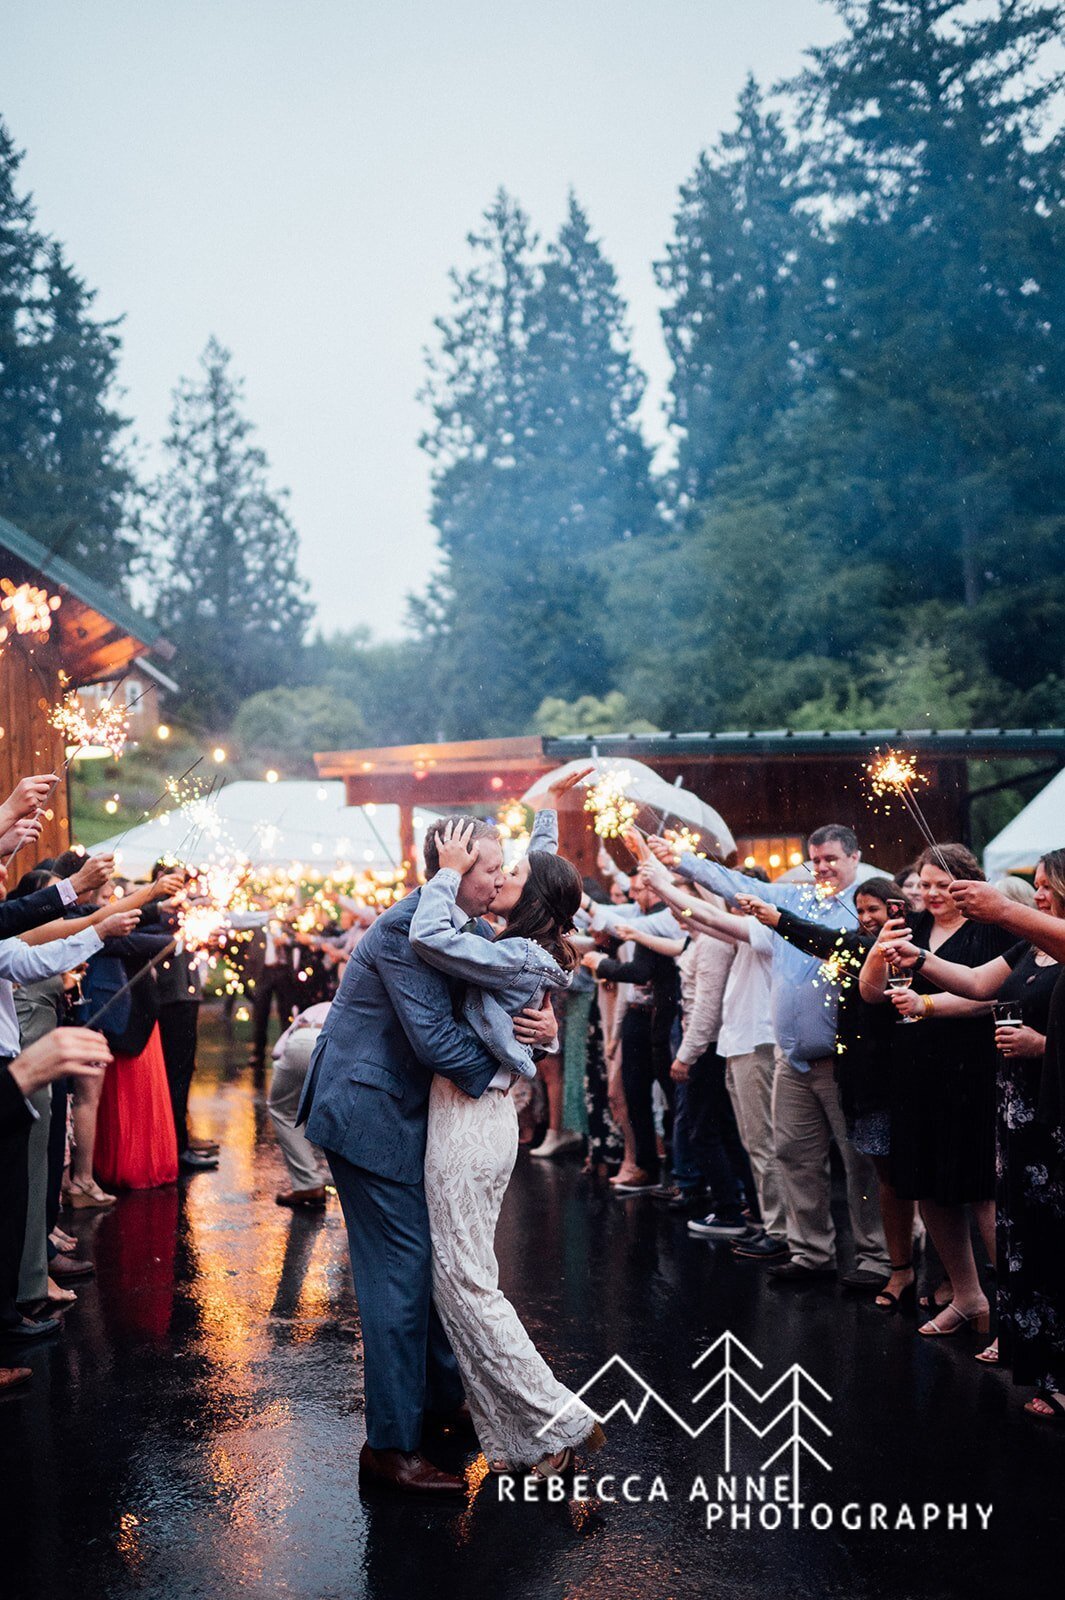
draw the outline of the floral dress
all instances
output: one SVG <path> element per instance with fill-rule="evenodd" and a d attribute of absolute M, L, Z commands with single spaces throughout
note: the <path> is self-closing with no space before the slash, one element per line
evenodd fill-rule
<path fill-rule="evenodd" d="M 998 1334 L 1000 1363 L 1010 1367 L 1016 1384 L 1034 1384 L 1049 1391 L 1065 1389 L 1065 1302 L 1060 1291 L 1063 1276 L 1060 1264 L 1065 1244 L 1065 1201 L 1052 1133 L 1038 1111 L 1044 1059 L 998 1056 L 997 1182 Z M 1023 1024 L 1046 1035 L 1052 994 L 1063 970 L 1059 964 L 1039 964 L 1034 947 L 1022 942 L 1003 954 L 1013 971 L 996 998 L 1019 1002 Z"/>

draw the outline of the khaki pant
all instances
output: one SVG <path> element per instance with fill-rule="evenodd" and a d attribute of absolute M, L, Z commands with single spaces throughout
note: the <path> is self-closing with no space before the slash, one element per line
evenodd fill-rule
<path fill-rule="evenodd" d="M 776 1158 L 780 1166 L 787 1217 L 787 1234 L 792 1260 L 805 1267 L 830 1267 L 835 1260 L 835 1230 L 831 1212 L 829 1149 L 834 1138 L 844 1163 L 850 1220 L 855 1246 L 855 1268 L 888 1274 L 890 1269 L 879 1208 L 877 1179 L 871 1159 L 859 1153 L 848 1139 L 831 1057 L 812 1062 L 807 1073 L 793 1068 L 778 1050 L 772 1104 Z"/>
<path fill-rule="evenodd" d="M 731 1098 L 741 1140 L 747 1152 L 754 1178 L 763 1227 L 769 1236 L 784 1242 L 787 1232 L 782 1179 L 774 1148 L 772 1096 L 775 1067 L 773 1044 L 762 1044 L 752 1052 L 727 1058 L 726 1083 Z"/>
<path fill-rule="evenodd" d="M 321 1029 L 308 1027 L 294 1032 L 289 1037 L 280 1060 L 274 1063 L 268 1097 L 268 1107 L 294 1190 L 298 1191 L 323 1186 L 329 1179 L 329 1170 L 322 1152 L 308 1140 L 295 1121 L 313 1050 Z"/>

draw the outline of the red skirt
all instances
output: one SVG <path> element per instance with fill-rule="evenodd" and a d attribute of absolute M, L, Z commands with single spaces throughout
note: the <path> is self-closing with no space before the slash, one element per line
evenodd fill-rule
<path fill-rule="evenodd" d="M 151 1188 L 175 1182 L 178 1174 L 177 1142 L 158 1025 L 155 1026 L 143 1051 L 134 1057 L 117 1055 L 105 1071 L 98 1116 L 94 1166 L 98 1181 L 106 1188 Z"/>

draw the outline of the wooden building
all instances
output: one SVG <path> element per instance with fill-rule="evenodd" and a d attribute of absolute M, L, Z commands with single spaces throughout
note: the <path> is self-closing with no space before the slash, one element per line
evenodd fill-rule
<path fill-rule="evenodd" d="M 165 724 L 162 705 L 163 696 L 178 693 L 178 685 L 149 659 L 141 657 L 118 679 L 111 679 L 85 686 L 78 696 L 89 711 L 106 703 L 125 703 L 129 712 L 130 737 L 134 740 L 149 739 L 157 735 L 161 724 Z"/>
<path fill-rule="evenodd" d="M 49 724 L 46 714 L 70 690 L 120 678 L 133 662 L 152 649 L 165 660 L 174 654 L 172 647 L 122 599 L 41 546 L 37 541 L 0 516 L 0 626 L 8 631 L 0 644 L 0 795 L 6 796 L 21 778 L 33 772 L 61 772 L 67 753 L 62 735 Z M 69 844 L 68 786 L 60 782 L 49 803 L 37 856 L 57 854 Z"/>
<path fill-rule="evenodd" d="M 670 784 L 678 780 L 717 809 L 736 836 L 738 864 L 757 862 L 776 876 L 804 849 L 806 835 L 820 824 L 835 821 L 854 826 L 866 858 L 891 871 L 917 856 L 925 841 L 902 805 L 887 808 L 871 797 L 864 767 L 878 748 L 896 747 L 916 754 L 923 781 L 919 801 L 934 834 L 940 839 L 969 840 L 971 800 L 1006 783 L 971 788 L 970 764 L 977 761 L 1031 762 L 1030 779 L 1045 780 L 1065 764 L 1065 729 L 877 730 L 816 733 L 791 731 L 621 735 L 557 738 L 531 737 L 334 752 L 315 756 L 321 776 L 344 779 L 349 804 L 399 803 L 404 861 L 415 862 L 413 806 L 498 808 L 521 795 L 540 775 L 572 760 L 587 757 L 629 757 L 654 769 Z M 587 874 L 594 874 L 597 845 L 589 817 L 576 805 L 560 819 L 564 852 Z M 1010 787 L 1026 780 L 1009 777 Z M 623 848 L 611 846 L 622 860 Z"/>

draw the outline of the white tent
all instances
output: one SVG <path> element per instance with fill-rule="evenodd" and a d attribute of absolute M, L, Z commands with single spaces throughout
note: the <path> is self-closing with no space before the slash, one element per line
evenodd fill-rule
<path fill-rule="evenodd" d="M 985 848 L 983 865 L 990 881 L 1010 871 L 1033 871 L 1040 857 L 1053 850 L 1065 847 L 1065 769 L 1063 769 L 1012 820 Z"/>
<path fill-rule="evenodd" d="M 399 808 L 394 805 L 347 807 L 343 782 L 285 780 L 276 782 L 237 781 L 179 808 L 159 812 L 140 824 L 94 847 L 95 853 L 117 849 L 121 874 L 135 878 L 146 876 L 156 860 L 169 855 L 193 864 L 240 856 L 261 867 L 301 864 L 324 872 L 394 870 L 400 866 Z M 417 809 L 413 820 L 417 843 L 436 813 Z"/>

